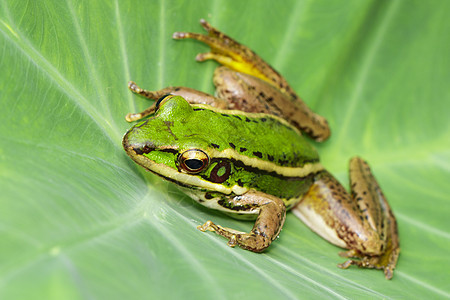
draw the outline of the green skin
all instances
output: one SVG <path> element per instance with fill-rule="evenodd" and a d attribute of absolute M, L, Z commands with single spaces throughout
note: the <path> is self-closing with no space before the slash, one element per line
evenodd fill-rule
<path fill-rule="evenodd" d="M 317 153 L 298 132 L 295 128 L 270 115 L 260 114 L 235 114 L 231 111 L 226 113 L 204 108 L 192 107 L 183 97 L 178 96 L 170 99 L 160 106 L 156 115 L 134 126 L 126 135 L 126 145 L 132 145 L 133 149 L 141 149 L 146 146 L 152 151 L 141 154 L 154 163 L 169 166 L 176 172 L 182 172 L 177 163 L 179 155 L 188 149 L 200 149 L 207 153 L 226 150 L 237 153 L 246 157 L 269 162 L 283 167 L 301 168 L 307 163 L 318 163 L 319 158 Z M 312 176 L 283 176 L 274 172 L 258 170 L 249 166 L 234 157 L 225 157 L 212 160 L 208 168 L 197 174 L 191 174 L 202 180 L 213 182 L 217 172 L 213 172 L 218 164 L 229 164 L 230 172 L 229 177 L 220 179 L 220 184 L 229 187 L 236 185 L 250 189 L 255 189 L 279 197 L 285 201 L 303 195 L 312 183 Z M 157 173 L 158 169 L 148 168 L 152 171 Z M 264 139 L 259 138 L 264 135 Z"/>
<path fill-rule="evenodd" d="M 386 277 L 391 279 L 399 253 L 399 247 L 396 220 L 366 162 L 359 158 L 352 158 L 350 165 L 350 181 L 353 194 L 348 194 L 339 182 L 321 166 L 317 152 L 299 132 L 303 131 L 319 142 L 324 140 L 330 135 L 326 120 L 312 112 L 291 89 L 283 77 L 249 49 L 228 37 L 202 20 L 202 25 L 208 31 L 209 36 L 192 33 L 174 33 L 176 39 L 193 38 L 211 45 L 212 52 L 197 56 L 198 60 L 214 59 L 227 66 L 217 68 L 214 79 L 219 98 L 190 89 L 181 87 L 170 87 L 156 92 L 144 91 L 131 82 L 129 86 L 132 91 L 148 98 L 160 100 L 144 112 L 126 116 L 129 121 L 151 116 L 132 127 L 123 138 L 123 146 L 127 153 L 134 161 L 148 170 L 176 184 L 202 205 L 219 210 L 237 217 L 256 218 L 255 225 L 250 233 L 241 232 L 215 224 L 209 220 L 198 228 L 203 231 L 210 230 L 228 239 L 230 247 L 236 245 L 255 252 L 264 251 L 278 235 L 284 223 L 286 210 L 290 209 L 313 230 L 332 243 L 350 250 L 340 255 L 351 258 L 339 267 L 346 268 L 353 264 L 361 267 L 383 269 Z"/>

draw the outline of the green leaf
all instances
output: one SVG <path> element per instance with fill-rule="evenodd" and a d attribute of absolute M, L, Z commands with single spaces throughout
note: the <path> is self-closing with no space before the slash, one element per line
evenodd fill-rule
<path fill-rule="evenodd" d="M 75 1 L 6 1 L 0 5 L 0 299 L 28 299 L 227 298 L 432 298 L 449 297 L 449 211 L 450 129 L 449 122 L 450 96 L 448 81 L 450 77 L 449 2 L 444 0 L 422 1 L 365 1 L 259 1 Z M 331 140 L 317 146 L 325 166 L 346 183 L 348 158 L 358 154 L 369 161 L 397 217 L 402 250 L 393 281 L 386 281 L 381 271 L 352 268 L 343 271 L 335 266 L 344 260 L 336 255 L 340 250 L 313 233 L 290 213 L 279 239 L 263 254 L 229 248 L 224 239 L 212 233 L 201 233 L 195 227 L 209 219 L 239 230 L 250 230 L 251 223 L 233 220 L 199 206 L 171 185 L 137 167 L 122 150 L 121 138 L 130 125 L 123 120 L 126 113 L 143 110 L 149 103 L 127 91 L 127 83 L 130 79 L 150 90 L 172 85 L 182 85 L 213 93 L 212 72 L 217 65 L 213 62 L 198 63 L 194 61 L 195 54 L 208 48 L 194 41 L 172 41 L 173 31 L 202 31 L 197 21 L 204 17 L 215 26 L 251 47 L 283 74 L 310 106 L 329 120 L 333 133 Z"/>

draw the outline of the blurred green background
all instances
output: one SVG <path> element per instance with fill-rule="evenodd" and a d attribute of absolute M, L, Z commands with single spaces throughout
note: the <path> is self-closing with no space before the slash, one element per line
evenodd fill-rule
<path fill-rule="evenodd" d="M 6 1 L 0 4 L 0 299 L 126 299 L 190 298 L 194 299 L 281 298 L 449 298 L 449 231 L 450 109 L 450 42 L 449 1 L 393 0 L 311 1 L 112 1 Z M 212 73 L 217 64 L 213 62 L 198 63 L 193 59 L 197 53 L 207 51 L 207 47 L 195 41 L 172 41 L 173 31 L 203 31 L 197 22 L 204 17 L 215 26 L 249 46 L 280 71 L 311 107 L 329 120 L 333 134 L 329 141 L 315 145 L 321 154 L 323 164 L 347 185 L 347 160 L 356 153 L 369 161 L 397 217 L 402 251 L 393 280 L 386 281 L 381 271 L 352 268 L 343 271 L 335 266 L 344 260 L 336 254 L 341 250 L 318 237 L 290 213 L 280 236 L 263 255 L 228 247 L 224 239 L 212 233 L 201 233 L 195 227 L 209 219 L 238 230 L 250 230 L 252 223 L 233 220 L 199 206 L 171 185 L 137 167 L 122 150 L 121 137 L 131 125 L 124 121 L 125 114 L 145 109 L 150 103 L 126 90 L 129 79 L 150 90 L 172 85 L 182 85 L 213 93 Z"/>

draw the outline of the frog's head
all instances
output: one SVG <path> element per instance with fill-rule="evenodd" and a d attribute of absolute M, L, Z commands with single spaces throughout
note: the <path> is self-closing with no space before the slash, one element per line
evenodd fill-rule
<path fill-rule="evenodd" d="M 211 159 L 215 150 L 211 143 L 211 136 L 217 137 L 217 133 L 214 127 L 214 123 L 211 119 L 203 120 L 193 114 L 197 108 L 192 106 L 181 96 L 168 95 L 158 102 L 155 115 L 133 126 L 125 135 L 123 139 L 123 146 L 129 156 L 137 163 L 152 172 L 179 185 L 191 188 L 198 188 L 223 192 L 229 194 L 232 190 L 220 184 L 227 179 L 231 170 L 228 166 L 221 168 L 214 168 L 216 163 Z"/>

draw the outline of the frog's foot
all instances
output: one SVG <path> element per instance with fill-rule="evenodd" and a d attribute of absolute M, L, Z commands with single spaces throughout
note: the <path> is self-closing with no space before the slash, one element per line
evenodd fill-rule
<path fill-rule="evenodd" d="M 214 232 L 215 230 L 216 225 L 211 221 L 209 220 L 202 225 L 197 226 L 197 229 L 203 232 L 208 231 L 206 230 Z"/>
<path fill-rule="evenodd" d="M 214 224 L 213 222 L 209 220 L 202 225 L 201 225 L 196 228 L 203 232 L 207 231 L 216 232 L 216 233 L 229 239 L 228 243 L 227 243 L 229 247 L 234 247 L 238 244 L 237 240 L 237 236 L 245 235 L 247 233 L 237 231 L 230 228 L 225 228 L 219 225 Z"/>
<path fill-rule="evenodd" d="M 351 258 L 343 263 L 338 265 L 339 268 L 346 269 L 352 265 L 356 265 L 363 268 L 383 269 L 386 279 L 392 279 L 394 269 L 396 265 L 399 254 L 399 248 L 395 249 L 391 249 L 379 256 L 371 256 L 365 255 L 355 250 L 350 250 L 345 252 L 341 252 L 340 256 L 344 257 Z"/>
<path fill-rule="evenodd" d="M 225 199 L 224 206 L 228 205 L 236 209 L 240 207 L 245 208 L 250 207 L 259 213 L 253 228 L 250 233 L 241 232 L 230 228 L 226 228 L 208 221 L 202 225 L 197 227 L 200 231 L 212 231 L 228 239 L 228 245 L 232 247 L 238 245 L 242 248 L 255 252 L 260 252 L 267 248 L 278 235 L 284 223 L 286 209 L 282 200 L 270 195 L 255 191 L 250 191 L 242 195 L 229 199 Z"/>
<path fill-rule="evenodd" d="M 172 35 L 174 39 L 182 39 L 191 38 L 202 42 L 210 46 L 211 51 L 206 53 L 201 53 L 197 55 L 196 60 L 201 61 L 212 59 L 233 70 L 254 76 L 266 81 L 284 90 L 288 85 L 284 78 L 280 75 L 268 64 L 250 49 L 243 45 L 211 26 L 209 23 L 202 19 L 200 22 L 202 26 L 208 33 L 208 35 L 188 32 L 176 32 Z"/>
<path fill-rule="evenodd" d="M 238 245 L 242 248 L 248 250 L 255 252 L 261 252 L 267 248 L 271 243 L 273 239 L 269 236 L 265 236 L 264 233 L 255 232 L 247 233 L 234 230 L 230 228 L 223 227 L 214 223 L 208 220 L 206 223 L 202 225 L 197 227 L 200 231 L 210 231 L 215 232 L 220 235 L 228 239 L 227 245 L 231 247 Z"/>

